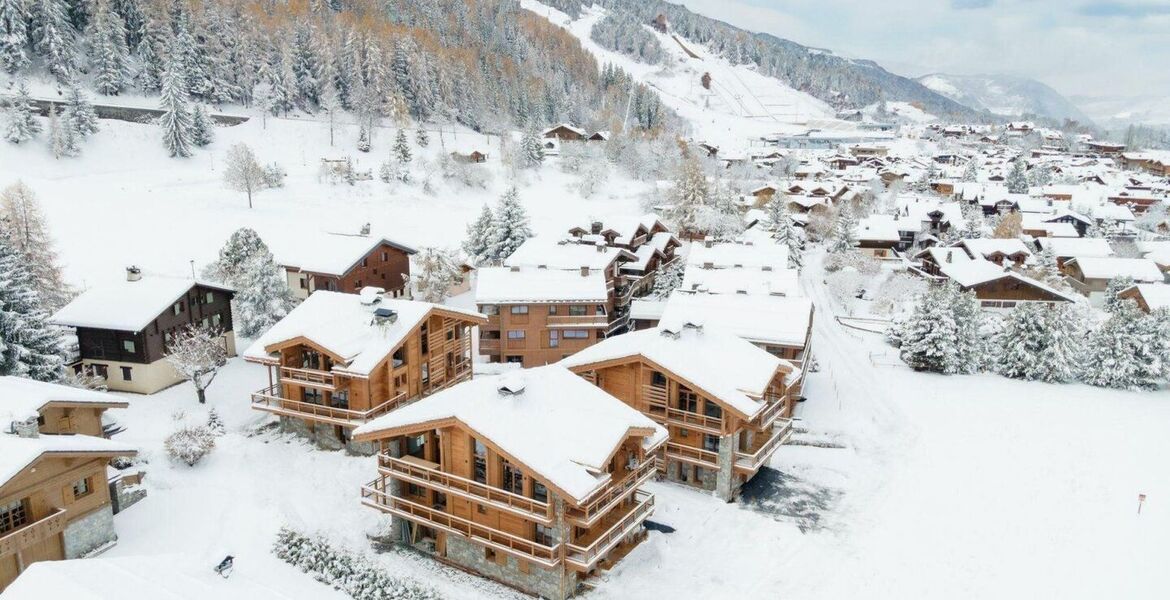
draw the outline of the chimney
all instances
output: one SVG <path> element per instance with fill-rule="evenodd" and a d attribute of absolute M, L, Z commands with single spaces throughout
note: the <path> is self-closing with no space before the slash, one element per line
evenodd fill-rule
<path fill-rule="evenodd" d="M 525 389 L 525 382 L 523 376 L 518 373 L 510 373 L 501 377 L 497 389 L 500 395 L 516 396 L 522 394 Z"/>
<path fill-rule="evenodd" d="M 519 272 L 521 268 L 517 265 L 513 265 L 509 267 L 509 271 L 512 272 Z"/>
<path fill-rule="evenodd" d="M 387 308 L 379 308 L 374 311 L 374 323 L 378 325 L 389 325 L 394 323 L 397 321 L 398 315 L 397 311 Z"/>
<path fill-rule="evenodd" d="M 590 268 L 587 266 L 583 266 L 581 267 L 580 268 L 580 276 L 585 277 L 589 276 L 590 272 Z"/>
<path fill-rule="evenodd" d="M 13 421 L 11 425 L 13 433 L 22 438 L 39 438 L 39 424 L 37 416 L 22 421 Z"/>
<path fill-rule="evenodd" d="M 595 247 L 597 252 L 600 253 L 605 253 L 606 251 L 606 246 L 605 246 L 601 244 L 597 244 Z"/>
<path fill-rule="evenodd" d="M 712 248 L 713 246 L 713 240 L 709 239 L 705 239 L 707 240 L 704 240 L 704 247 L 707 248 Z"/>
<path fill-rule="evenodd" d="M 126 268 L 126 281 L 133 282 L 141 280 L 141 269 L 133 265 Z"/>
<path fill-rule="evenodd" d="M 361 227 L 360 231 L 360 235 L 365 236 L 370 236 L 371 225 L 367 222 Z"/>
<path fill-rule="evenodd" d="M 593 221 L 590 228 L 591 234 L 600 234 L 602 227 L 602 221 Z"/>

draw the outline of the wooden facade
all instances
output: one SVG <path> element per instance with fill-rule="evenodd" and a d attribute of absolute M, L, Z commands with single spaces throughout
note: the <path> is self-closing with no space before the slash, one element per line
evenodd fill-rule
<path fill-rule="evenodd" d="M 380 287 L 395 297 L 406 296 L 410 271 L 409 257 L 415 250 L 384 241 L 359 257 L 341 274 L 316 272 L 289 265 L 284 266 L 288 274 L 289 283 L 295 294 L 302 298 L 317 290 L 337 291 L 347 293 L 359 293 L 363 287 Z"/>
<path fill-rule="evenodd" d="M 554 363 L 605 338 L 612 327 L 613 300 L 602 303 L 589 304 L 556 302 L 525 304 L 486 304 L 478 306 L 481 313 L 488 315 L 488 322 L 480 329 L 479 353 L 488 357 L 489 362 L 521 363 L 525 368 Z"/>

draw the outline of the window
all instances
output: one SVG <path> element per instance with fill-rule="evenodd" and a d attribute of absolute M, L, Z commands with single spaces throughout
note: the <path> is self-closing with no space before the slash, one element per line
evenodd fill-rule
<path fill-rule="evenodd" d="M 178 301 L 173 305 L 172 310 L 174 315 L 180 315 L 184 310 L 184 306 L 182 301 Z"/>
<path fill-rule="evenodd" d="M 473 475 L 474 480 L 481 483 L 486 483 L 486 468 L 487 450 L 485 445 L 478 440 L 474 440 L 473 451 L 474 466 Z"/>
<path fill-rule="evenodd" d="M 480 306 L 480 312 L 485 315 L 492 316 L 499 314 L 499 309 L 498 305 L 490 304 Z"/>
<path fill-rule="evenodd" d="M 651 375 L 651 385 L 659 387 L 667 387 L 667 379 L 665 375 L 661 372 L 653 371 Z"/>
<path fill-rule="evenodd" d="M 367 267 L 368 265 L 368 258 L 362 258 L 361 263 L 361 267 Z"/>
<path fill-rule="evenodd" d="M 485 552 L 484 556 L 485 560 L 495 562 L 497 558 L 496 553 L 492 548 L 485 547 L 484 552 Z"/>
<path fill-rule="evenodd" d="M 121 371 L 122 381 L 132 381 L 132 368 L 127 366 L 122 366 Z"/>
<path fill-rule="evenodd" d="M 598 304 L 600 305 L 596 305 L 596 313 L 594 313 L 598 315 L 602 315 L 606 314 L 605 306 Z"/>
<path fill-rule="evenodd" d="M 94 377 L 108 378 L 108 366 L 104 364 L 99 364 L 95 363 L 91 365 Z"/>
<path fill-rule="evenodd" d="M 349 409 L 348 396 L 348 390 L 340 390 L 332 393 L 331 398 L 332 407 L 343 409 Z"/>
<path fill-rule="evenodd" d="M 522 472 L 511 464 L 505 462 L 503 466 L 503 489 L 518 495 L 523 495 L 523 483 L 524 477 Z"/>
<path fill-rule="evenodd" d="M 542 502 L 548 502 L 548 495 L 547 488 L 543 484 L 538 481 L 533 481 L 533 489 L 532 498 L 537 501 Z"/>
<path fill-rule="evenodd" d="M 523 357 L 516 355 L 507 355 L 505 361 L 508 363 L 523 363 Z"/>
<path fill-rule="evenodd" d="M 23 500 L 18 500 L 5 505 L 0 505 L 0 534 L 13 530 L 25 525 L 29 522 L 27 502 Z"/>
<path fill-rule="evenodd" d="M 88 495 L 93 491 L 90 484 L 90 478 L 86 477 L 76 482 L 72 485 L 73 495 L 74 499 L 79 499 Z"/>
<path fill-rule="evenodd" d="M 420 326 L 420 350 L 422 354 L 429 354 L 429 323 L 425 322 Z"/>
<path fill-rule="evenodd" d="M 516 305 L 510 307 L 510 313 L 514 315 L 527 315 L 529 312 L 529 307 L 526 305 Z"/>
<path fill-rule="evenodd" d="M 689 430 L 683 428 L 679 428 L 678 433 L 680 438 L 688 438 L 689 436 Z"/>
<path fill-rule="evenodd" d="M 535 524 L 534 539 L 536 542 L 546 546 L 550 547 L 554 544 L 553 529 L 537 523 Z"/>
<path fill-rule="evenodd" d="M 555 348 L 559 346 L 559 334 L 557 330 L 549 330 L 549 348 Z"/>
<path fill-rule="evenodd" d="M 587 313 L 587 306 L 583 305 L 570 305 L 568 308 L 568 314 L 571 316 L 585 316 Z"/>
<path fill-rule="evenodd" d="M 558 311 L 558 306 L 556 305 L 549 305 L 548 308 L 548 314 L 551 315 L 556 315 Z"/>
<path fill-rule="evenodd" d="M 566 330 L 562 333 L 565 339 L 588 339 L 589 334 L 587 330 Z"/>
<path fill-rule="evenodd" d="M 211 324 L 214 329 L 219 329 L 222 323 L 222 314 L 217 313 L 211 316 Z"/>
<path fill-rule="evenodd" d="M 308 278 L 303 276 L 299 278 L 299 285 L 301 289 L 308 289 Z"/>
<path fill-rule="evenodd" d="M 719 437 L 711 434 L 705 434 L 703 438 L 703 449 L 712 452 L 719 452 Z"/>
<path fill-rule="evenodd" d="M 476 506 L 478 514 L 487 514 L 487 509 L 485 505 L 481 504 L 477 504 Z"/>
<path fill-rule="evenodd" d="M 717 403 L 710 401 L 705 401 L 703 414 L 708 417 L 722 419 L 722 409 Z"/>
<path fill-rule="evenodd" d="M 424 458 L 426 437 L 425 434 L 407 437 L 407 454 L 419 458 Z"/>
<path fill-rule="evenodd" d="M 507 338 L 511 340 L 522 340 L 526 338 L 526 332 L 523 330 L 507 330 Z"/>
<path fill-rule="evenodd" d="M 697 394 L 688 388 L 680 386 L 678 392 L 677 408 L 681 410 L 687 411 L 692 413 L 697 412 L 698 406 L 698 399 Z"/>
<path fill-rule="evenodd" d="M 215 300 L 214 293 L 210 291 L 209 291 L 207 292 L 206 292 L 204 301 L 206 304 L 210 304 L 214 303 Z"/>
<path fill-rule="evenodd" d="M 406 491 L 408 495 L 415 496 L 423 496 L 423 489 L 419 486 L 412 483 L 407 483 L 407 487 Z"/>
<path fill-rule="evenodd" d="M 381 258 L 382 262 L 384 262 L 388 261 L 388 254 L 386 251 L 382 251 L 381 254 Z"/>
<path fill-rule="evenodd" d="M 322 405 L 323 398 L 321 390 L 313 388 L 303 388 L 303 402 L 319 405 Z"/>
<path fill-rule="evenodd" d="M 497 330 L 491 330 L 487 331 L 481 331 L 480 336 L 481 340 L 496 340 L 500 339 L 500 332 Z"/>

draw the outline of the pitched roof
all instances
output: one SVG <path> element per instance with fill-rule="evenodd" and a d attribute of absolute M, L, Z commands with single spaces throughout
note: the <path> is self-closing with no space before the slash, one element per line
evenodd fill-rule
<path fill-rule="evenodd" d="M 1136 289 L 1145 301 L 1151 311 L 1161 308 L 1170 308 L 1170 285 L 1159 283 L 1151 284 L 1138 284 L 1129 289 Z"/>
<path fill-rule="evenodd" d="M 799 272 L 794 269 L 781 269 L 765 271 L 759 269 L 741 268 L 706 269 L 689 266 L 685 269 L 683 281 L 680 289 L 688 291 L 699 291 L 715 294 L 736 294 L 801 296 L 798 278 Z"/>
<path fill-rule="evenodd" d="M 634 409 L 559 365 L 548 365 L 494 376 L 480 376 L 446 389 L 382 416 L 355 429 L 354 436 L 371 439 L 395 430 L 450 419 L 454 419 L 532 470 L 579 503 L 610 480 L 610 476 L 602 472 L 609 457 L 634 429 L 645 430 L 643 448 L 653 448 L 668 438 L 667 431 Z"/>
<path fill-rule="evenodd" d="M 37 416 L 42 408 L 51 403 L 90 404 L 99 407 L 125 407 L 129 404 L 115 395 L 58 384 L 42 382 L 14 376 L 0 376 L 0 425 L 4 425 L 12 421 L 20 421 Z"/>
<path fill-rule="evenodd" d="M 8 434 L 0 434 L 0 486 L 5 484 L 42 456 L 48 454 L 92 454 L 96 456 L 109 456 L 132 455 L 137 452 L 133 446 L 108 439 L 85 435 L 43 435 L 33 438 L 26 438 Z"/>
<path fill-rule="evenodd" d="M 1112 279 L 1116 277 L 1129 276 L 1139 283 L 1154 282 L 1161 282 L 1165 279 L 1154 261 L 1148 259 L 1107 257 L 1076 257 L 1065 263 L 1067 267 L 1076 264 L 1086 279 Z"/>
<path fill-rule="evenodd" d="M 1061 258 L 1076 257 L 1106 257 L 1113 256 L 1114 252 L 1108 241 L 1102 238 L 1038 238 L 1037 243 L 1044 249 L 1051 250 L 1054 256 Z"/>
<path fill-rule="evenodd" d="M 587 266 L 592 270 L 604 270 L 615 261 L 632 261 L 637 259 L 634 254 L 622 248 L 591 244 L 573 242 L 538 236 L 530 238 L 523 243 L 504 261 L 504 266 L 538 267 L 542 266 L 551 269 L 563 269 L 576 270 Z"/>
<path fill-rule="evenodd" d="M 190 289 L 197 285 L 227 292 L 235 292 L 229 287 L 205 281 L 144 274 L 139 281 L 122 281 L 88 289 L 53 315 L 50 320 L 56 324 L 66 326 L 139 332 L 143 329 L 177 301 L 185 296 Z"/>
<path fill-rule="evenodd" d="M 475 293 L 476 303 L 594 302 L 599 303 L 608 300 L 608 288 L 603 272 L 591 269 L 587 275 L 581 275 L 579 270 L 544 269 L 524 266 L 513 271 L 511 267 L 486 267 L 478 270 Z"/>
<path fill-rule="evenodd" d="M 380 292 L 380 288 L 365 288 L 362 295 L 319 290 L 315 292 L 255 341 L 242 355 L 247 359 L 259 362 L 271 362 L 275 360 L 266 348 L 303 337 L 342 359 L 343 363 L 334 365 L 332 371 L 365 377 L 401 343 L 412 330 L 436 310 L 475 322 L 486 322 L 486 317 L 476 312 L 437 304 L 372 295 L 365 299 L 378 298 L 374 303 L 362 302 L 367 290 L 376 290 Z M 374 314 L 377 309 L 393 310 L 397 317 L 391 322 L 378 322 Z"/>
<path fill-rule="evenodd" d="M 709 263 L 715 268 L 726 268 L 737 267 L 758 269 L 767 266 L 775 270 L 787 268 L 788 262 L 788 253 L 786 248 L 773 242 L 763 243 L 751 243 L 719 242 L 708 247 L 704 244 L 693 244 L 687 257 L 687 264 L 701 267 Z"/>
<path fill-rule="evenodd" d="M 387 244 L 408 254 L 416 254 L 416 249 L 386 237 L 335 233 L 320 233 L 315 236 L 301 237 L 297 238 L 295 247 L 281 249 L 278 254 L 280 265 L 298 268 L 302 271 L 335 276 L 342 276 L 348 272 L 373 250 L 383 244 Z"/>
<path fill-rule="evenodd" d="M 803 347 L 813 316 L 813 304 L 808 298 L 752 295 L 687 293 L 676 291 L 669 297 L 661 316 L 664 321 L 688 321 L 701 322 L 708 326 L 725 330 L 751 342 Z"/>

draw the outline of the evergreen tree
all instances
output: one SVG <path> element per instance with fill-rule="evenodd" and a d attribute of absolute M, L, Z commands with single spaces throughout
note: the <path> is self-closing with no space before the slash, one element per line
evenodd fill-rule
<path fill-rule="evenodd" d="M 395 142 L 392 151 L 396 165 L 396 176 L 400 181 L 409 182 L 410 176 L 409 165 L 412 159 L 411 150 L 404 129 L 400 128 L 397 133 Z"/>
<path fill-rule="evenodd" d="M 48 71 L 62 83 L 67 83 L 74 73 L 76 62 L 76 52 L 74 31 L 68 16 L 68 3 L 64 0 L 32 0 L 30 14 L 33 26 L 31 38 L 35 49 L 44 59 Z"/>
<path fill-rule="evenodd" d="M 41 300 L 35 289 L 32 275 L 24 266 L 25 258 L 16 251 L 5 237 L 0 236 L 0 375 L 20 376 L 40 381 L 54 382 L 61 379 L 63 366 L 63 342 L 61 330 L 48 322 Z"/>
<path fill-rule="evenodd" d="M 167 64 L 167 71 L 178 71 L 178 76 L 183 78 L 184 94 L 206 99 L 210 97 L 211 85 L 205 66 L 208 62 L 203 55 L 202 47 L 192 30 L 192 24 L 188 10 L 182 9 L 177 16 L 175 27 L 175 33 L 170 46 L 170 54 Z"/>
<path fill-rule="evenodd" d="M 1121 292 L 1134 286 L 1136 282 L 1131 276 L 1119 276 L 1110 280 L 1105 291 L 1104 298 L 1103 309 L 1110 314 L 1116 313 L 1121 304 L 1131 301 L 1118 297 Z"/>
<path fill-rule="evenodd" d="M 702 208 L 710 202 L 710 193 L 706 176 L 697 160 L 687 155 L 679 166 L 672 196 L 673 206 L 670 212 L 672 219 L 675 223 L 678 231 L 683 234 L 690 234 L 699 233 L 698 224 L 698 216 Z"/>
<path fill-rule="evenodd" d="M 962 181 L 967 182 L 975 182 L 978 180 L 979 170 L 979 163 L 975 158 L 971 158 L 965 166 L 962 176 Z"/>
<path fill-rule="evenodd" d="M 440 303 L 447 297 L 450 289 L 459 280 L 461 273 L 458 263 L 450 253 L 442 249 L 431 247 L 423 247 L 413 259 L 414 266 L 412 270 L 413 287 L 418 293 L 417 299 L 425 302 Z"/>
<path fill-rule="evenodd" d="M 4 130 L 4 138 L 12 143 L 19 144 L 35 137 L 41 130 L 41 124 L 36 118 L 38 111 L 32 100 L 27 86 L 24 81 L 19 81 L 17 88 L 17 95 L 9 101 L 9 106 L 5 109 Z"/>
<path fill-rule="evenodd" d="M 162 24 L 153 19 L 148 19 L 145 24 L 145 30 L 137 49 L 140 67 L 136 76 L 137 85 L 145 92 L 151 93 L 160 91 L 166 68 L 164 57 L 166 53 L 166 32 Z"/>
<path fill-rule="evenodd" d="M 523 242 L 532 236 L 526 211 L 520 201 L 517 189 L 513 185 L 500 198 L 495 210 L 490 233 L 488 255 L 493 261 L 502 261 L 512 254 Z"/>
<path fill-rule="evenodd" d="M 419 147 L 424 148 L 428 146 L 429 142 L 428 132 L 420 125 L 416 130 L 416 143 Z"/>
<path fill-rule="evenodd" d="M 1003 328 L 996 339 L 997 350 L 995 363 L 996 371 L 1007 377 L 1048 382 L 1065 382 L 1073 380 L 1076 376 L 1085 342 L 1083 325 L 1078 318 L 1078 313 L 1064 302 L 1054 307 L 1043 303 L 1025 302 L 1017 305 L 1005 319 Z"/>
<path fill-rule="evenodd" d="M 890 337 L 899 344 L 901 359 L 916 370 L 932 371 L 945 374 L 968 373 L 978 370 L 984 360 L 979 305 L 973 293 L 960 291 L 957 285 L 949 283 L 933 286 L 919 299 L 911 315 L 904 321 L 900 322 Z"/>
<path fill-rule="evenodd" d="M 67 118 L 67 125 L 78 140 L 95 133 L 99 130 L 97 116 L 90 102 L 81 89 L 80 84 L 75 80 L 70 82 L 69 88 L 67 93 L 64 114 Z"/>
<path fill-rule="evenodd" d="M 538 132 L 531 126 L 524 131 L 521 141 L 521 151 L 522 165 L 527 168 L 534 168 L 538 167 L 543 163 L 544 157 L 544 147 Z"/>
<path fill-rule="evenodd" d="M 847 206 L 843 205 L 840 210 L 835 223 L 831 240 L 828 250 L 831 253 L 851 252 L 858 246 L 857 231 L 858 222 L 854 214 L 854 210 Z"/>
<path fill-rule="evenodd" d="M 798 269 L 803 266 L 803 239 L 792 223 L 784 196 L 780 194 L 772 199 L 768 206 L 769 219 L 774 239 L 788 250 L 788 267 Z"/>
<path fill-rule="evenodd" d="M 295 301 L 285 279 L 270 250 L 255 231 L 249 228 L 241 228 L 232 234 L 219 254 L 219 259 L 203 271 L 207 276 L 230 285 L 237 291 L 233 301 L 233 314 L 236 318 L 235 327 L 241 335 L 251 338 L 261 334 L 286 315 L 295 306 Z"/>
<path fill-rule="evenodd" d="M 963 217 L 963 222 L 958 234 L 961 239 L 976 239 L 984 237 L 983 224 L 983 215 L 981 206 L 976 203 L 965 203 L 961 205 L 961 210 Z M 951 229 L 955 229 L 953 223 Z"/>
<path fill-rule="evenodd" d="M 6 238 L 11 247 L 23 257 L 23 263 L 30 273 L 33 285 L 47 310 L 54 311 L 64 306 L 73 296 L 72 290 L 65 282 L 47 225 L 34 192 L 20 180 L 0 191 L 0 237 Z"/>
<path fill-rule="evenodd" d="M 24 0 L 0 0 L 0 67 L 12 75 L 26 67 L 30 62 L 25 50 L 29 43 L 27 27 L 28 13 Z"/>
<path fill-rule="evenodd" d="M 494 217 L 491 208 L 485 203 L 478 218 L 467 226 L 467 234 L 462 246 L 465 252 L 470 256 L 473 263 L 477 263 L 488 256 L 490 251 L 491 233 L 494 221 Z"/>
<path fill-rule="evenodd" d="M 1007 188 L 1010 193 L 1027 193 L 1029 188 L 1025 163 L 1022 158 L 1013 161 L 1011 170 L 1006 179 Z"/>
<path fill-rule="evenodd" d="M 301 22 L 295 29 L 293 40 L 290 51 L 291 67 L 294 85 L 297 94 L 306 104 L 313 105 L 319 103 L 321 88 L 320 77 L 321 67 L 314 44 L 312 26 L 307 22 Z"/>
<path fill-rule="evenodd" d="M 163 136 L 163 143 L 171 157 L 190 157 L 193 134 L 193 120 L 190 110 L 181 54 L 175 50 L 172 55 L 162 81 L 162 94 L 160 100 L 160 109 L 164 112 L 159 122 Z"/>
<path fill-rule="evenodd" d="M 661 268 L 656 272 L 654 282 L 650 296 L 659 300 L 666 300 L 671 294 L 675 290 L 681 287 L 684 279 L 685 261 L 677 258 L 664 268 Z"/>
<path fill-rule="evenodd" d="M 357 149 L 362 152 L 369 152 L 371 147 L 369 134 L 366 127 L 362 126 L 359 131 L 359 137 L 357 143 Z"/>
<path fill-rule="evenodd" d="M 214 130 L 212 121 L 205 108 L 202 104 L 196 104 L 191 114 L 191 141 L 195 146 L 202 147 L 209 145 L 214 139 Z"/>
<path fill-rule="evenodd" d="M 91 69 L 94 74 L 94 84 L 97 92 L 106 95 L 117 95 L 124 88 L 128 71 L 129 52 L 126 41 L 126 28 L 121 16 L 112 10 L 107 0 L 98 0 L 90 34 L 91 44 Z"/>
<path fill-rule="evenodd" d="M 1145 315 L 1132 300 L 1124 300 L 1117 303 L 1110 316 L 1089 338 L 1085 375 L 1083 379 L 1088 384 L 1102 387 L 1144 390 L 1155 389 L 1166 376 L 1165 340 L 1158 337 L 1167 333 L 1166 328 L 1155 318 Z"/>
<path fill-rule="evenodd" d="M 80 152 L 79 139 L 75 131 L 70 125 L 71 118 L 67 111 L 64 114 L 64 124 L 55 105 L 51 105 L 49 111 L 49 140 L 50 148 L 55 158 L 78 156 Z"/>

